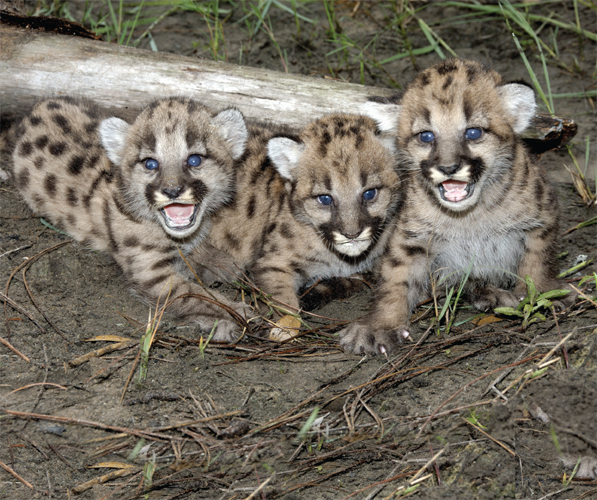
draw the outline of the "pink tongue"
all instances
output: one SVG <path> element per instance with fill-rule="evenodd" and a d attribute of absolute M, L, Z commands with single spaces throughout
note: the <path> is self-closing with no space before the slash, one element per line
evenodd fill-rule
<path fill-rule="evenodd" d="M 167 216 L 174 222 L 181 222 L 188 223 L 193 214 L 194 210 L 194 205 L 190 204 L 178 204 L 174 203 L 164 207 L 164 210 Z"/>
<path fill-rule="evenodd" d="M 467 183 L 460 181 L 450 180 L 442 183 L 444 190 L 444 197 L 449 201 L 456 202 L 460 201 L 464 199 L 468 196 L 468 192 L 466 190 Z"/>

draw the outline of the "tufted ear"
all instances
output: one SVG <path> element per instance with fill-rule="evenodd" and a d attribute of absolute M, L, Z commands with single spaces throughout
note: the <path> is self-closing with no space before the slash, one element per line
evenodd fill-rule
<path fill-rule="evenodd" d="M 115 117 L 105 119 L 101 122 L 99 128 L 100 140 L 110 160 L 116 165 L 120 165 L 125 144 L 125 139 L 130 125 L 123 120 Z"/>
<path fill-rule="evenodd" d="M 529 87 L 525 85 L 517 83 L 512 83 L 501 86 L 497 89 L 504 106 L 513 119 L 512 128 L 516 134 L 520 134 L 528 127 L 536 113 L 536 104 L 534 91 Z"/>
<path fill-rule="evenodd" d="M 230 150 L 233 159 L 238 159 L 244 154 L 248 133 L 244 117 L 240 111 L 233 108 L 229 108 L 216 115 L 212 120 L 213 125 L 217 127 Z"/>
<path fill-rule="evenodd" d="M 398 128 L 398 122 L 401 109 L 401 106 L 397 104 L 381 103 L 372 101 L 368 101 L 360 106 L 359 112 L 373 119 L 377 124 L 378 129 L 382 132 L 391 133 L 397 132 Z"/>
<path fill-rule="evenodd" d="M 297 166 L 301 156 L 305 149 L 305 145 L 301 143 L 285 137 L 277 137 L 270 140 L 267 145 L 268 155 L 277 171 L 286 179 L 293 181 L 294 179 L 292 172 Z"/>

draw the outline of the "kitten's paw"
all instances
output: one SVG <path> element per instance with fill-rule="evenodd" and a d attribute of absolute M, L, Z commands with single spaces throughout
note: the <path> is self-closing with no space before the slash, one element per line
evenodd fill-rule
<path fill-rule="evenodd" d="M 233 342 L 237 340 L 240 335 L 241 329 L 235 321 L 219 319 L 213 335 L 212 340 L 227 342 Z"/>
<path fill-rule="evenodd" d="M 340 332 L 340 346 L 344 351 L 359 354 L 386 354 L 392 351 L 407 338 L 411 335 L 410 334 L 407 327 L 401 326 L 392 330 L 383 330 L 375 329 L 363 323 L 354 323 L 349 326 Z"/>
<path fill-rule="evenodd" d="M 472 295 L 472 301 L 474 306 L 479 310 L 485 312 L 490 311 L 498 307 L 509 307 L 516 308 L 521 299 L 522 298 L 517 297 L 517 293 L 489 286 L 487 287 L 475 289 Z"/>

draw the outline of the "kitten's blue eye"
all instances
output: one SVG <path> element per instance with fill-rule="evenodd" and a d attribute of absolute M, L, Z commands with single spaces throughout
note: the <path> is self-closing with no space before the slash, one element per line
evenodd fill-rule
<path fill-rule="evenodd" d="M 150 158 L 145 161 L 145 167 L 149 170 L 156 170 L 159 166 L 159 164 L 157 160 L 153 159 Z"/>
<path fill-rule="evenodd" d="M 435 137 L 433 133 L 429 131 L 426 131 L 419 134 L 419 136 L 420 140 L 425 143 L 429 143 L 432 142 L 435 138 Z"/>
<path fill-rule="evenodd" d="M 323 205 L 328 206 L 332 204 L 333 200 L 334 199 L 330 196 L 328 195 L 319 195 L 317 198 L 319 202 Z"/>
<path fill-rule="evenodd" d="M 190 155 L 187 160 L 187 164 L 192 167 L 195 167 L 200 165 L 202 161 L 202 160 L 201 156 L 197 155 Z"/>
<path fill-rule="evenodd" d="M 362 196 L 364 201 L 370 201 L 372 200 L 376 197 L 377 193 L 377 189 L 371 189 L 366 191 L 365 191 Z"/>
<path fill-rule="evenodd" d="M 465 135 L 466 139 L 471 140 L 476 140 L 480 138 L 482 134 L 482 130 L 479 128 L 470 128 L 466 130 Z"/>

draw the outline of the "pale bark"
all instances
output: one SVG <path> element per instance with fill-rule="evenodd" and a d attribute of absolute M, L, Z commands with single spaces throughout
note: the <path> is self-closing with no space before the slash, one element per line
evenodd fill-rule
<path fill-rule="evenodd" d="M 88 98 L 107 108 L 125 109 L 129 108 L 138 109 L 157 98 L 175 95 L 195 98 L 217 110 L 232 106 L 241 110 L 247 118 L 271 121 L 299 127 L 327 113 L 343 111 L 355 113 L 368 96 L 393 94 L 391 90 L 345 83 L 327 79 L 285 73 L 127 47 L 81 38 L 27 30 L 0 24 L 0 108 L 3 114 L 19 114 L 41 98 L 65 95 Z"/>
<path fill-rule="evenodd" d="M 25 112 L 37 101 L 43 98 L 68 95 L 90 99 L 124 118 L 134 118 L 136 111 L 156 99 L 175 95 L 195 98 L 217 111 L 231 106 L 236 107 L 249 119 L 269 121 L 297 128 L 326 114 L 337 112 L 357 113 L 370 96 L 390 96 L 396 92 L 389 89 L 351 84 L 334 80 L 279 72 L 121 46 L 80 37 L 24 29 L 0 24 L 0 111 L 4 117 L 13 117 Z M 552 149 L 573 137 L 577 130 L 574 121 L 557 119 L 536 120 L 524 136 L 537 140 L 531 147 L 537 153 Z"/>

